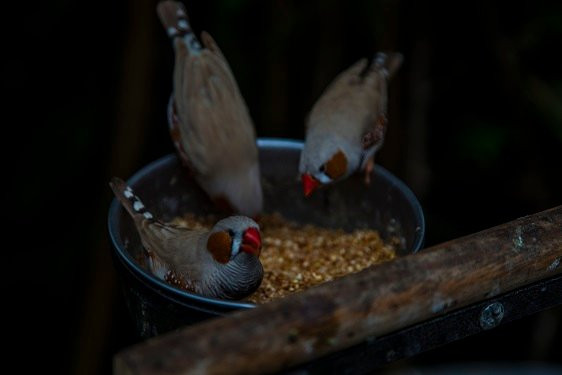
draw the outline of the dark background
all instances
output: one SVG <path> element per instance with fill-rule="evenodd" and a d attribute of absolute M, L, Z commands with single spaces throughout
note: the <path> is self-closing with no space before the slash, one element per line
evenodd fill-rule
<path fill-rule="evenodd" d="M 230 63 L 249 108 L 259 137 L 303 138 L 304 116 L 332 78 L 361 57 L 371 57 L 377 50 L 399 50 L 406 61 L 390 86 L 389 127 L 385 145 L 376 160 L 410 186 L 422 203 L 427 221 L 426 245 L 432 245 L 561 204 L 562 72 L 558 53 L 562 46 L 562 3 L 534 1 L 526 5 L 465 2 L 439 6 L 410 1 L 280 1 L 222 0 L 186 3 L 194 31 L 207 30 L 214 36 Z M 2 11 L 2 55 L 4 187 L 5 255 L 2 269 L 3 337 L 9 348 L 6 358 L 24 371 L 33 367 L 80 374 L 108 373 L 112 354 L 136 340 L 114 277 L 105 218 L 111 197 L 107 183 L 111 175 L 127 178 L 145 164 L 174 150 L 167 131 L 165 108 L 172 86 L 173 50 L 155 14 L 155 1 L 82 2 L 57 0 L 46 2 L 10 4 Z M 562 363 L 562 310 L 557 308 L 395 364 L 390 370 L 436 364 L 484 361 L 534 361 Z"/>

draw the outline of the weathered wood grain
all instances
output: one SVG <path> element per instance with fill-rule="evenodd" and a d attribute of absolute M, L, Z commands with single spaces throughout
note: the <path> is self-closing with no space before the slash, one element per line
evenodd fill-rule
<path fill-rule="evenodd" d="M 277 371 L 350 346 L 370 338 L 382 335 L 557 274 L 562 273 L 562 205 L 552 209 L 433 247 L 322 285 L 255 309 L 239 312 L 151 339 L 123 351 L 114 357 L 114 370 L 116 374 L 260 373 Z"/>

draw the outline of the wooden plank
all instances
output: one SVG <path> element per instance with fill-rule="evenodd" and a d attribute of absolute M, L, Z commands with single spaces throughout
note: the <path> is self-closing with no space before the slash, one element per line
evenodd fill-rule
<path fill-rule="evenodd" d="M 562 273 L 555 276 L 486 300 L 422 322 L 377 338 L 370 338 L 359 344 L 313 360 L 290 369 L 283 373 L 288 375 L 343 374 L 349 375 L 358 374 L 373 374 L 376 369 L 385 364 L 416 355 L 429 350 L 518 320 L 525 317 L 562 304 Z M 486 312 L 498 304 L 503 307 L 503 315 L 490 319 Z M 548 312 L 555 314 L 557 310 L 553 309 Z"/>
<path fill-rule="evenodd" d="M 409 255 L 268 304 L 255 309 L 235 313 L 151 339 L 123 351 L 114 357 L 114 373 L 127 374 L 239 373 L 249 374 L 278 371 L 383 335 L 468 305 L 561 273 L 562 247 L 562 205 L 558 207 L 474 234 L 438 245 L 413 255 Z"/>

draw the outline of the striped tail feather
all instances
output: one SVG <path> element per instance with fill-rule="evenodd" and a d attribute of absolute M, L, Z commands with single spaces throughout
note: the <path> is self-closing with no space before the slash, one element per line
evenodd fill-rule
<path fill-rule="evenodd" d="M 165 0 L 157 4 L 157 14 L 169 37 L 173 40 L 180 38 L 185 44 L 189 52 L 194 55 L 200 54 L 202 48 L 200 43 L 193 32 L 189 23 L 187 13 L 183 4 L 177 1 Z"/>
<path fill-rule="evenodd" d="M 155 221 L 153 216 L 146 208 L 140 199 L 126 183 L 121 178 L 113 177 L 109 184 L 118 200 L 135 220 L 135 221 L 144 220 Z"/>
<path fill-rule="evenodd" d="M 382 71 L 387 78 L 387 79 L 391 79 L 394 74 L 395 74 L 402 64 L 403 60 L 403 54 L 396 52 L 378 52 L 373 59 L 373 63 L 370 67 L 376 71 Z"/>

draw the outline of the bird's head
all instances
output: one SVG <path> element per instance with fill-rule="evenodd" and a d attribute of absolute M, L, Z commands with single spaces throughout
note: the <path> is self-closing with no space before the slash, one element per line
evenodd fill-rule
<path fill-rule="evenodd" d="M 213 257 L 218 263 L 225 264 L 234 259 L 240 254 L 245 253 L 256 257 L 260 256 L 262 246 L 259 225 L 253 220 L 244 216 L 231 216 L 217 222 L 211 231 L 208 238 L 206 247 Z"/>
<path fill-rule="evenodd" d="M 359 167 L 360 161 L 359 154 L 345 144 L 341 143 L 324 142 L 318 143 L 313 139 L 305 144 L 300 160 L 299 170 L 302 182 L 304 195 L 308 197 L 310 195 L 321 186 L 328 185 L 346 178 L 355 170 Z"/>

